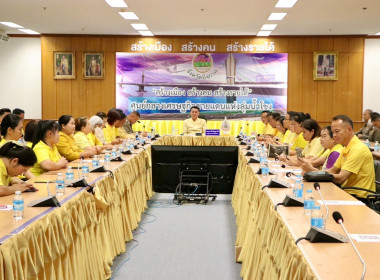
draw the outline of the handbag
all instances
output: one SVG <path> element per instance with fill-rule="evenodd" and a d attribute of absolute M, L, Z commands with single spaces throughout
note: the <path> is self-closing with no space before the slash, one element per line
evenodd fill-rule
<path fill-rule="evenodd" d="M 330 173 L 325 171 L 310 171 L 312 172 L 308 172 L 303 175 L 304 180 L 305 180 L 308 182 L 331 182 L 334 180 L 334 176 Z"/>

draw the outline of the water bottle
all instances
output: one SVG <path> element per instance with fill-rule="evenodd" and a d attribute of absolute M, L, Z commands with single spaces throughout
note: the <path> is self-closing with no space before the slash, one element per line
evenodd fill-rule
<path fill-rule="evenodd" d="M 134 149 L 134 145 L 133 141 L 130 141 L 129 144 L 129 149 L 132 151 Z"/>
<path fill-rule="evenodd" d="M 113 158 L 117 157 L 117 152 L 115 147 L 113 147 L 111 151 L 111 157 Z"/>
<path fill-rule="evenodd" d="M 20 191 L 16 191 L 15 194 L 13 201 L 13 215 L 15 220 L 19 220 L 23 219 L 24 215 L 24 201 Z"/>
<path fill-rule="evenodd" d="M 247 136 L 247 138 L 246 142 L 247 146 L 251 146 L 251 137 Z"/>
<path fill-rule="evenodd" d="M 94 156 L 92 160 L 92 167 L 94 168 L 99 166 L 99 159 L 97 155 L 94 155 Z"/>
<path fill-rule="evenodd" d="M 243 128 L 241 126 L 239 135 L 242 136 L 243 136 Z"/>
<path fill-rule="evenodd" d="M 128 145 L 127 140 L 123 140 L 123 144 L 122 145 L 123 151 L 127 151 L 128 149 Z"/>
<path fill-rule="evenodd" d="M 365 144 L 368 148 L 370 148 L 370 144 L 369 139 L 366 139 Z"/>
<path fill-rule="evenodd" d="M 294 188 L 293 189 L 293 195 L 298 198 L 302 198 L 303 196 L 303 184 L 301 179 L 301 175 L 297 175 L 297 177 Z"/>
<path fill-rule="evenodd" d="M 110 165 L 110 162 L 111 158 L 110 153 L 107 151 L 105 154 L 104 162 L 104 166 L 107 167 L 111 166 Z"/>
<path fill-rule="evenodd" d="M 314 227 L 322 228 L 323 230 L 324 226 L 323 215 L 320 209 L 320 206 L 315 206 L 313 212 L 311 214 L 311 226 L 316 226 Z"/>
<path fill-rule="evenodd" d="M 65 188 L 63 175 L 62 173 L 58 173 L 57 175 L 56 182 L 56 195 L 59 196 L 64 194 L 65 192 Z"/>
<path fill-rule="evenodd" d="M 122 145 L 120 145 L 117 150 L 117 155 L 118 157 L 122 155 L 123 150 Z"/>
<path fill-rule="evenodd" d="M 144 139 L 142 137 L 140 140 L 140 144 L 142 147 L 145 143 Z"/>
<path fill-rule="evenodd" d="M 71 166 L 68 166 L 66 172 L 65 183 L 67 184 L 71 184 L 74 178 L 74 173 Z"/>
<path fill-rule="evenodd" d="M 89 166 L 88 162 L 82 161 L 81 162 L 82 174 L 83 178 L 87 179 L 89 174 Z"/>
<path fill-rule="evenodd" d="M 308 216 L 312 216 L 311 215 L 315 206 L 315 200 L 313 195 L 312 190 L 307 190 L 307 192 L 304 199 L 304 214 Z"/>
<path fill-rule="evenodd" d="M 376 141 L 374 147 L 374 152 L 378 153 L 380 149 L 380 147 L 378 141 Z"/>

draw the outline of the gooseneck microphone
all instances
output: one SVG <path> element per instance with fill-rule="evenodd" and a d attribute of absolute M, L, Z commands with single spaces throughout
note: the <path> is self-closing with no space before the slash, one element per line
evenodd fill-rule
<path fill-rule="evenodd" d="M 358 250 L 357 249 L 352 240 L 344 225 L 343 224 L 344 221 L 342 216 L 339 211 L 335 211 L 332 216 L 336 223 L 340 224 L 342 227 L 350 242 L 360 260 L 363 266 L 363 270 L 361 278 L 363 280 L 365 275 L 366 269 L 366 265 Z"/>
<path fill-rule="evenodd" d="M 322 200 L 324 206 L 326 210 L 326 214 L 324 220 L 324 224 L 326 227 L 327 218 L 329 214 L 329 211 L 322 194 L 320 191 L 320 184 L 318 182 L 314 182 L 314 189 L 317 190 Z"/>

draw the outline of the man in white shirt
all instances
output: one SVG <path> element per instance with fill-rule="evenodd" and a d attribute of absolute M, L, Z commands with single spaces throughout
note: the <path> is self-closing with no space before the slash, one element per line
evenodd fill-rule
<path fill-rule="evenodd" d="M 203 136 L 205 134 L 206 126 L 206 121 L 203 119 L 198 118 L 200 113 L 200 108 L 196 106 L 192 106 L 190 112 L 191 118 L 187 119 L 184 122 L 183 129 L 183 133 L 184 135 L 191 134 L 189 135 L 194 135 L 197 133 L 202 133 Z"/>

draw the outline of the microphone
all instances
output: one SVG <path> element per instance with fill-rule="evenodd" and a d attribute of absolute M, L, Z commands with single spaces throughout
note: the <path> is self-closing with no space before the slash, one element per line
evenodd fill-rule
<path fill-rule="evenodd" d="M 49 182 L 48 180 L 46 185 L 48 196 L 52 196 L 50 191 L 49 188 Z"/>
<path fill-rule="evenodd" d="M 318 182 L 314 182 L 314 189 L 317 190 L 322 200 L 324 206 L 326 210 L 326 214 L 324 220 L 324 226 L 326 227 L 327 218 L 329 213 L 328 207 L 327 206 L 325 202 L 321 192 L 320 191 L 320 184 Z"/>
<path fill-rule="evenodd" d="M 350 242 L 360 260 L 363 266 L 363 270 L 361 278 L 363 280 L 366 272 L 366 265 L 364 261 L 356 247 L 353 242 L 344 225 L 343 224 L 344 220 L 340 212 L 336 211 L 332 215 L 336 223 L 340 224 L 342 227 Z"/>

